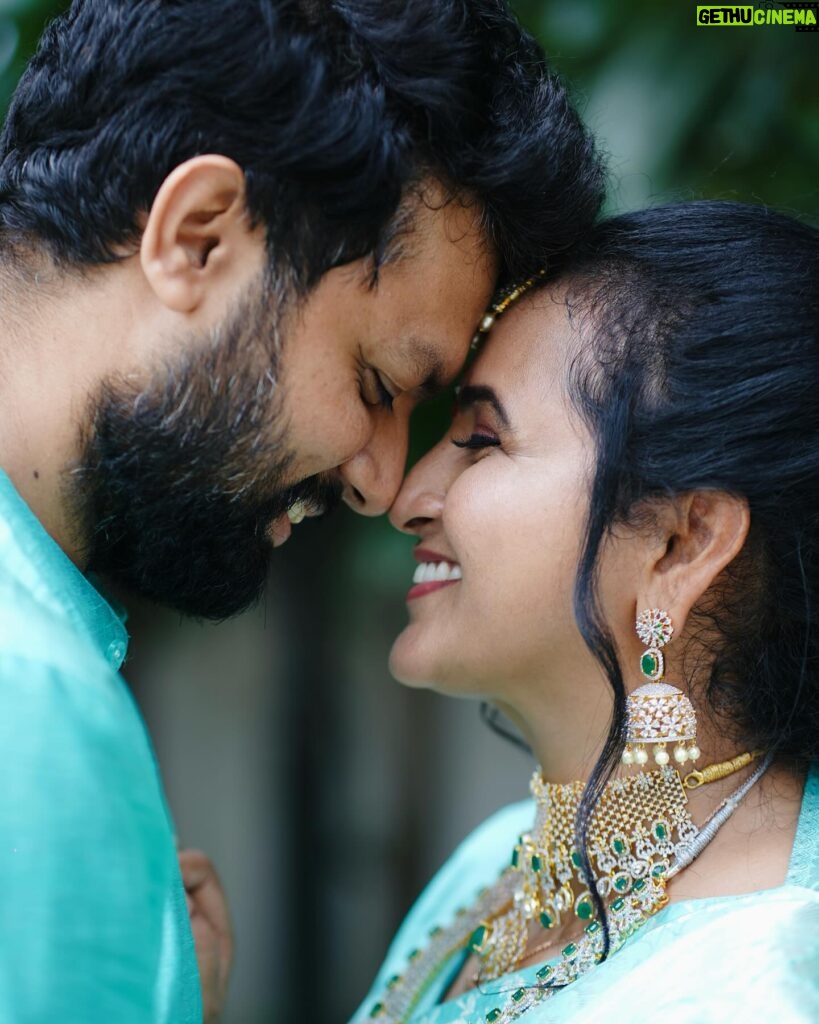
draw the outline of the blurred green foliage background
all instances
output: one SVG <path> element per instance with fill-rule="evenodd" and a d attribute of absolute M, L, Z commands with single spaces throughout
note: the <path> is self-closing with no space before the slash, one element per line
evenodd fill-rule
<path fill-rule="evenodd" d="M 4 114 L 11 94 L 26 61 L 33 51 L 45 23 L 53 16 L 66 8 L 69 4 L 53 0 L 0 0 L 0 114 Z"/>
<path fill-rule="evenodd" d="M 338 1024 L 363 994 L 398 920 L 416 891 L 461 834 L 501 801 L 523 793 L 527 774 L 499 742 L 480 731 L 473 708 L 420 693 L 407 694 L 388 679 L 385 663 L 389 643 L 403 622 L 403 597 L 411 572 L 409 545 L 386 524 L 344 515 L 334 523 L 305 525 L 300 545 L 289 545 L 277 565 L 266 618 L 259 612 L 215 629 L 189 626 L 145 608 L 132 610 L 133 651 L 127 674 L 148 719 L 181 838 L 209 850 L 221 868 L 233 906 L 240 948 L 226 1024 L 266 1024 L 286 1019 Z M 643 0 L 518 0 L 513 5 L 567 80 L 610 165 L 610 212 L 674 199 L 716 197 L 767 203 L 819 222 L 819 34 L 772 26 L 727 30 L 696 27 L 694 2 Z M 0 0 L 0 116 L 46 21 L 68 5 L 56 0 Z M 449 411 L 447 401 L 419 411 L 414 426 L 414 456 L 435 440 Z M 305 988 L 313 994 L 308 1018 L 299 999 Z M 322 984 L 315 988 L 315 962 L 323 964 Z"/>
<path fill-rule="evenodd" d="M 539 36 L 561 71 L 587 101 L 585 116 L 611 156 L 611 209 L 632 208 L 661 197 L 738 199 L 763 202 L 815 218 L 819 213 L 819 75 L 819 33 L 798 33 L 790 27 L 763 26 L 731 31 L 695 26 L 696 4 L 678 0 L 661 4 L 647 0 L 573 0 L 569 3 L 520 0 L 514 5 L 525 23 Z"/>

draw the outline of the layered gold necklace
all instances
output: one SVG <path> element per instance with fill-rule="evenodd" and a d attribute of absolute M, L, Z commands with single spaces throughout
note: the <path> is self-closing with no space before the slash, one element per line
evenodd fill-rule
<path fill-rule="evenodd" d="M 511 972 L 529 956 L 533 927 L 549 934 L 573 915 L 582 927 L 582 936 L 564 946 L 559 956 L 536 971 L 537 985 L 512 991 L 505 1005 L 493 1008 L 486 1017 L 487 1024 L 508 1024 L 595 966 L 603 957 L 604 929 L 597 917 L 589 882 L 575 839 L 583 782 L 562 785 L 546 783 L 538 769 L 529 784 L 537 807 L 533 830 L 519 837 L 510 862 L 494 885 L 483 891 L 470 909 L 460 911 L 448 926 L 435 928 L 425 949 L 413 951 L 403 973 L 392 978 L 370 1015 L 384 1024 L 407 1024 L 419 1002 L 457 952 L 469 950 L 479 958 L 478 982 L 495 980 Z M 684 776 L 668 765 L 607 783 L 591 817 L 586 850 L 596 888 L 606 906 L 610 955 L 667 902 L 667 882 L 697 857 L 771 763 L 768 757 L 717 809 L 701 827 L 694 824 L 687 809 L 687 791 L 739 771 L 760 755 L 755 751 Z"/>

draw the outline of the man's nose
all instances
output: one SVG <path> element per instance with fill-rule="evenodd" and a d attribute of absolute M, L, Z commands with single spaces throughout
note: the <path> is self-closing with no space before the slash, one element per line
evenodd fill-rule
<path fill-rule="evenodd" d="M 398 492 L 402 480 L 407 457 L 408 437 L 408 423 L 393 420 L 375 430 L 368 443 L 350 459 L 338 468 L 343 485 L 343 500 L 355 511 L 367 516 L 377 516 L 385 513 L 391 506 Z"/>

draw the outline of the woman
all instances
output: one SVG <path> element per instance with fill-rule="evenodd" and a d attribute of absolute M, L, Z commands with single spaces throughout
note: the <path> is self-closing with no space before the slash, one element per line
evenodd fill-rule
<path fill-rule="evenodd" d="M 563 271 L 527 284 L 484 319 L 485 345 L 463 382 L 450 432 L 410 473 L 390 515 L 398 528 L 418 538 L 416 582 L 408 594 L 409 623 L 392 647 L 391 671 L 403 683 L 487 700 L 516 724 L 538 760 L 531 801 L 502 810 L 465 842 L 429 886 L 403 925 L 356 1021 L 456 1022 L 818 1020 L 819 1005 L 819 773 L 811 767 L 819 746 L 819 241 L 816 231 L 761 208 L 705 201 L 651 210 L 605 222 Z"/>

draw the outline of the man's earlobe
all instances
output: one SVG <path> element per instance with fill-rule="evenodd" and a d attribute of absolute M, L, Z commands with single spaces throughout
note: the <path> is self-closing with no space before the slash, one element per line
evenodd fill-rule
<path fill-rule="evenodd" d="M 147 218 L 140 246 L 140 262 L 147 281 L 163 305 L 178 313 L 192 313 L 201 305 L 209 289 L 226 280 L 251 236 L 245 206 L 245 180 L 243 171 L 234 161 L 219 155 L 197 156 L 175 168 L 160 187 Z"/>

